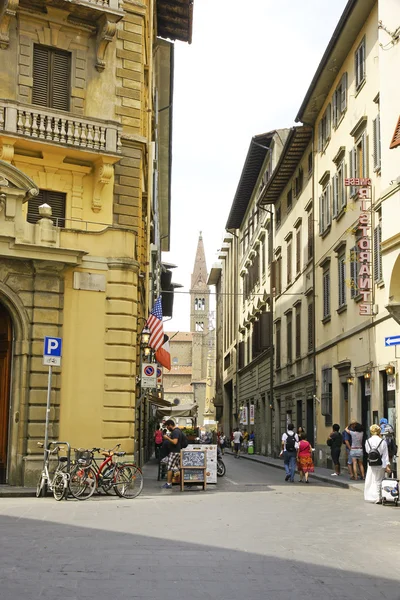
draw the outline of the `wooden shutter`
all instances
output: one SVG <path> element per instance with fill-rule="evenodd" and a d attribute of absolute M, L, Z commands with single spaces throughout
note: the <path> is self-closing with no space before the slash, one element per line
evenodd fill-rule
<path fill-rule="evenodd" d="M 391 149 L 395 148 L 400 145 L 400 118 L 399 116 L 395 129 L 389 148 Z"/>
<path fill-rule="evenodd" d="M 238 345 L 238 368 L 240 369 L 244 367 L 245 347 L 245 343 L 244 341 L 240 341 Z"/>
<path fill-rule="evenodd" d="M 287 321 L 286 325 L 287 329 L 286 331 L 287 335 L 287 363 L 290 364 L 292 363 L 292 316 L 291 314 L 287 316 Z"/>
<path fill-rule="evenodd" d="M 70 85 L 71 53 L 60 50 L 37 45 L 34 46 L 33 69 L 33 80 L 32 103 L 50 108 L 68 111 L 70 100 Z"/>
<path fill-rule="evenodd" d="M 325 198 L 326 206 L 326 226 L 330 226 L 332 218 L 331 212 L 330 193 L 330 185 L 329 182 L 326 188 Z"/>
<path fill-rule="evenodd" d="M 321 120 L 318 125 L 318 152 L 322 152 L 323 148 L 323 137 L 322 130 L 323 132 L 322 120 Z"/>
<path fill-rule="evenodd" d="M 275 349 L 276 353 L 275 358 L 276 368 L 280 368 L 281 364 L 281 326 L 280 322 L 276 324 L 276 345 Z"/>
<path fill-rule="evenodd" d="M 296 274 L 299 274 L 301 269 L 301 231 L 300 226 L 296 234 Z"/>
<path fill-rule="evenodd" d="M 338 260 L 338 271 L 339 293 L 339 307 L 344 306 L 346 303 L 345 279 L 345 257 L 341 256 Z"/>
<path fill-rule="evenodd" d="M 69 109 L 70 91 L 70 67 L 71 57 L 70 53 L 57 50 L 58 51 L 52 50 L 52 65 L 50 86 L 51 102 L 51 107 L 56 109 L 68 111 Z"/>
<path fill-rule="evenodd" d="M 331 119 L 332 109 L 331 104 L 328 104 L 326 111 L 326 139 L 325 141 L 329 140 L 331 136 Z"/>
<path fill-rule="evenodd" d="M 340 110 L 342 114 L 344 113 L 347 108 L 347 76 L 348 78 L 347 72 L 345 72 L 342 77 L 341 82 L 341 95 L 340 99 L 338 97 L 338 102 L 340 101 Z"/>
<path fill-rule="evenodd" d="M 381 158 L 380 135 L 380 118 L 379 114 L 373 121 L 373 157 L 374 169 L 375 171 L 379 169 L 381 165 Z"/>
<path fill-rule="evenodd" d="M 39 214 L 39 207 L 45 203 L 52 207 L 52 219 L 54 224 L 59 227 L 65 227 L 66 194 L 52 191 L 40 190 L 38 196 L 28 200 L 28 208 L 27 221 L 31 223 L 36 223 L 41 218 Z"/>
<path fill-rule="evenodd" d="M 295 335 L 295 346 L 296 358 L 300 358 L 301 354 L 301 309 L 299 305 L 297 308 L 296 306 L 296 310 Z"/>
<path fill-rule="evenodd" d="M 336 128 L 338 120 L 338 113 L 340 105 L 340 103 L 338 107 L 339 88 L 337 88 L 334 92 L 332 98 L 332 123 L 334 128 Z"/>
<path fill-rule="evenodd" d="M 271 326 L 272 320 L 270 312 L 265 312 L 260 315 L 260 346 L 261 350 L 265 350 L 271 347 Z"/>
<path fill-rule="evenodd" d="M 292 279 L 292 244 L 288 242 L 287 249 L 287 284 L 291 283 Z"/>
<path fill-rule="evenodd" d="M 353 148 L 349 153 L 349 178 L 355 178 L 357 166 L 356 167 L 357 159 L 357 153 L 356 148 Z M 350 197 L 353 197 L 356 191 L 356 187 L 354 186 L 350 186 Z"/>
<path fill-rule="evenodd" d="M 319 233 L 321 236 L 324 232 L 325 227 L 324 222 L 324 194 L 321 194 L 319 198 Z"/>
<path fill-rule="evenodd" d="M 364 178 L 368 177 L 369 170 L 368 159 L 368 145 L 367 136 L 365 132 L 362 136 L 361 140 L 362 154 L 362 165 L 359 165 L 359 167 L 362 167 L 362 175 L 360 175 Z"/>
<path fill-rule="evenodd" d="M 358 293 L 358 249 L 356 245 L 350 249 L 350 282 L 351 290 L 350 294 L 351 298 L 355 298 Z"/>
<path fill-rule="evenodd" d="M 337 217 L 338 213 L 338 203 L 339 205 L 338 198 L 339 189 L 338 186 L 338 176 L 336 173 L 332 178 L 332 196 L 333 216 L 334 220 Z"/>
<path fill-rule="evenodd" d="M 330 273 L 328 268 L 323 274 L 323 317 L 325 318 L 329 316 L 330 314 Z"/>
<path fill-rule="evenodd" d="M 308 216 L 308 257 L 309 261 L 312 258 L 313 254 L 313 233 L 314 235 L 313 228 L 313 214 L 311 211 Z"/>
<path fill-rule="evenodd" d="M 49 88 L 50 68 L 50 49 L 38 45 L 34 45 L 33 60 L 33 79 L 32 100 L 32 104 L 48 107 L 50 106 Z"/>
<path fill-rule="evenodd" d="M 313 349 L 314 343 L 314 325 L 313 320 L 314 314 L 313 307 L 313 303 L 309 303 L 311 304 L 308 304 L 308 350 L 310 353 Z"/>

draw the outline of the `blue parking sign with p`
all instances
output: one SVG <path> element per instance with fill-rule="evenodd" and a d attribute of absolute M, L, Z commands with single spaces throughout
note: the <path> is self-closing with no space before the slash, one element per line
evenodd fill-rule
<path fill-rule="evenodd" d="M 44 338 L 43 364 L 50 366 L 60 366 L 61 362 L 62 339 L 57 337 L 51 337 L 48 336 Z"/>

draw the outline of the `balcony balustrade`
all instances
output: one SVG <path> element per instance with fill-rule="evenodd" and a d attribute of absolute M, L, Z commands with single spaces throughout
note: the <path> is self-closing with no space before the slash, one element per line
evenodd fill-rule
<path fill-rule="evenodd" d="M 83 118 L 61 111 L 28 105 L 0 101 L 0 131 L 8 135 L 14 135 L 26 137 L 35 140 L 42 140 L 52 143 L 79 148 L 90 151 L 95 151 L 101 153 L 111 153 L 118 154 L 121 150 L 121 126 L 115 122 Z"/>

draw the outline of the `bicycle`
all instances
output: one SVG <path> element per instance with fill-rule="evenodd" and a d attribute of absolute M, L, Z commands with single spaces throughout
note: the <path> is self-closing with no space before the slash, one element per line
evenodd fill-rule
<path fill-rule="evenodd" d="M 114 448 L 107 450 L 96 448 L 91 449 L 93 461 L 97 469 L 96 478 L 98 492 L 101 488 L 107 495 L 112 488 L 118 496 L 128 499 L 133 499 L 139 495 L 143 488 L 143 475 L 141 469 L 134 463 L 122 463 L 114 461 L 114 457 L 120 458 L 126 455 L 126 452 L 117 450 L 121 444 L 117 444 Z M 103 461 L 99 466 L 93 452 L 100 452 L 101 450 L 104 457 Z"/>
<path fill-rule="evenodd" d="M 96 473 L 92 466 L 93 456 L 93 452 L 89 450 L 75 449 L 75 464 L 70 473 L 68 488 L 73 497 L 79 500 L 87 500 L 93 495 L 96 489 L 97 485 Z"/>
<path fill-rule="evenodd" d="M 36 497 L 44 497 L 48 488 L 53 493 L 54 498 L 59 501 L 67 497 L 67 493 L 70 474 L 69 475 L 70 465 L 70 446 L 68 442 L 54 441 L 49 443 L 45 451 L 45 456 L 43 468 L 37 485 L 36 493 Z M 50 455 L 57 454 L 58 463 L 52 478 L 49 473 Z M 59 456 L 59 452 L 65 444 L 67 448 L 67 456 Z M 39 447 L 44 448 L 44 443 L 38 442 Z M 49 450 L 51 446 L 55 446 L 53 450 Z"/>

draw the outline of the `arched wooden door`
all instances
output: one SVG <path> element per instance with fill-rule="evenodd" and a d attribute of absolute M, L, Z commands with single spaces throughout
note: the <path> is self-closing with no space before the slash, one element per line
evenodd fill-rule
<path fill-rule="evenodd" d="M 12 345 L 12 323 L 10 315 L 3 305 L 0 302 L 0 483 L 5 483 L 6 479 L 8 441 L 9 420 L 10 394 Z"/>

